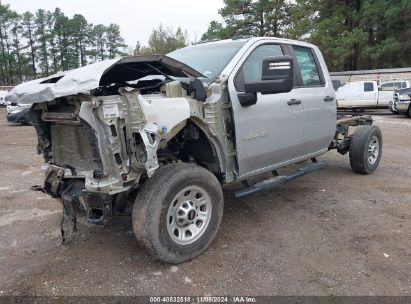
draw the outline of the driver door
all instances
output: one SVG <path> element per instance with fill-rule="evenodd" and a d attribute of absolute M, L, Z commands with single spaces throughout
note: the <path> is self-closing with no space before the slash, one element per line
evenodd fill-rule
<path fill-rule="evenodd" d="M 240 177 L 251 175 L 274 169 L 276 166 L 304 155 L 303 126 L 304 106 L 294 89 L 287 93 L 263 94 L 257 92 L 257 100 L 255 104 L 248 106 L 241 106 L 238 95 L 245 91 L 245 82 L 262 81 L 262 65 L 264 58 L 283 55 L 287 49 L 279 44 L 266 43 L 250 48 L 237 66 L 229 78 L 229 91 L 232 104 L 235 125 L 237 157 Z"/>

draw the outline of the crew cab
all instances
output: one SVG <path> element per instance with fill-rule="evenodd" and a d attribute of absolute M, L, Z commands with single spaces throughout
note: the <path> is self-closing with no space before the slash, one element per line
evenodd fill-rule
<path fill-rule="evenodd" d="M 337 90 L 336 95 L 338 108 L 387 108 L 393 100 L 393 95 L 396 90 L 403 88 L 410 88 L 410 81 L 404 81 L 384 82 L 379 85 L 376 81 L 357 81 L 355 82 L 348 82 Z"/>
<path fill-rule="evenodd" d="M 279 38 L 257 37 L 244 39 L 232 39 L 199 44 L 180 49 L 166 55 L 132 56 L 100 62 L 18 86 L 6 97 L 11 101 L 32 105 L 28 117 L 38 134 L 38 151 L 44 158 L 45 183 L 32 189 L 48 193 L 63 203 L 62 241 L 72 238 L 80 214 L 91 224 L 104 224 L 117 213 L 127 211 L 127 202 L 131 201 L 133 230 L 138 241 L 156 258 L 171 263 L 179 263 L 189 260 L 204 251 L 214 239 L 222 220 L 223 208 L 223 187 L 240 181 L 245 186 L 233 194 L 239 199 L 276 187 L 295 178 L 323 168 L 326 164 L 316 158 L 334 148 L 342 154 L 349 153 L 351 167 L 356 173 L 369 174 L 377 169 L 382 153 L 382 137 L 379 129 L 368 116 L 337 118 L 335 93 L 324 59 L 319 49 L 312 44 Z M 253 184 L 249 183 L 249 178 L 272 171 L 273 177 Z M 288 165 L 303 164 L 300 169 L 287 174 L 281 174 L 280 170 Z M 356 127 L 355 132 L 350 132 L 349 127 Z"/>

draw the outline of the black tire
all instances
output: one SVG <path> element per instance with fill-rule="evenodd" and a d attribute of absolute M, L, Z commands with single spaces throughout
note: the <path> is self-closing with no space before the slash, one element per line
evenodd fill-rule
<path fill-rule="evenodd" d="M 382 144 L 383 144 L 381 131 L 380 131 L 379 127 L 371 125 L 363 125 L 357 127 L 352 137 L 349 152 L 350 164 L 353 171 L 358 173 L 365 174 L 369 174 L 375 171 L 379 164 L 381 158 L 382 152 Z M 378 148 L 374 148 L 373 152 L 374 151 L 378 150 L 378 156 L 369 158 L 369 148 L 371 148 L 372 140 L 374 144 L 374 142 L 377 138 Z"/>
<path fill-rule="evenodd" d="M 134 233 L 139 243 L 144 246 L 152 256 L 162 261 L 175 264 L 181 263 L 189 260 L 203 252 L 213 240 L 219 228 L 223 213 L 223 195 L 220 183 L 212 173 L 205 169 L 196 165 L 184 164 L 172 164 L 160 168 L 147 181 L 140 190 L 136 198 L 133 209 L 132 220 Z M 173 240 L 168 230 L 169 210 L 171 204 L 176 205 L 174 198 L 188 187 L 199 187 L 206 192 L 211 202 L 211 210 L 208 222 L 199 238 L 188 244 L 180 244 Z"/>
<path fill-rule="evenodd" d="M 406 114 L 406 116 L 411 118 L 411 103 Z"/>

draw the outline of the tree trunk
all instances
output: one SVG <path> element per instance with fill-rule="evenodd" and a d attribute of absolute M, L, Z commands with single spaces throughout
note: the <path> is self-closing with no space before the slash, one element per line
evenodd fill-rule
<path fill-rule="evenodd" d="M 5 63 L 5 66 L 8 65 L 8 84 L 11 85 L 13 84 L 13 72 L 12 65 L 10 57 L 10 44 L 7 35 L 6 35 L 4 40 L 5 42 L 6 50 L 7 60 L 6 58 L 7 63 Z"/>
<path fill-rule="evenodd" d="M 47 76 L 49 76 L 49 69 L 48 58 L 47 43 L 45 36 L 46 30 L 44 24 L 41 24 L 41 29 L 42 33 L 41 34 L 42 48 L 43 58 L 46 75 Z"/>
<path fill-rule="evenodd" d="M 1 25 L 0 27 L 0 38 L 1 50 L 2 60 L 3 64 L 0 66 L 1 80 L 5 85 L 7 81 L 6 70 L 6 62 L 4 44 L 3 35 L 3 31 Z"/>
<path fill-rule="evenodd" d="M 23 80 L 22 70 L 21 65 L 21 59 L 20 52 L 19 41 L 17 33 L 17 31 L 15 31 L 15 43 L 16 43 L 14 47 L 15 47 L 16 51 L 17 63 L 18 70 L 18 74 L 20 82 L 24 81 Z"/>
<path fill-rule="evenodd" d="M 32 68 L 34 76 L 35 78 L 37 75 L 35 63 L 35 58 L 34 43 L 32 35 L 32 29 L 30 25 L 28 27 L 29 41 L 31 53 Z"/>

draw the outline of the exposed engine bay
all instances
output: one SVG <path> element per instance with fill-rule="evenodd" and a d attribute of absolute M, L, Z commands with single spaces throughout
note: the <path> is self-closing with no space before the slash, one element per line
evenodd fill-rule
<path fill-rule="evenodd" d="M 21 103 L 33 103 L 27 118 L 36 130 L 38 138 L 37 152 L 44 157 L 45 184 L 36 188 L 62 200 L 64 213 L 62 225 L 66 222 L 76 223 L 78 213 L 84 215 L 89 223 L 102 224 L 111 218 L 114 210 L 124 211 L 126 197 L 153 175 L 159 166 L 174 162 L 192 162 L 205 167 L 212 172 L 223 182 L 233 181 L 235 169 L 233 129 L 228 97 L 223 79 L 206 86 L 198 78 L 202 75 L 181 63 L 165 56 L 148 56 L 144 57 L 128 57 L 108 66 L 102 65 L 100 80 L 86 81 L 88 73 L 96 76 L 96 71 L 89 66 L 69 72 L 65 75 L 55 75 L 22 88 L 16 87 L 13 97 Z"/>

